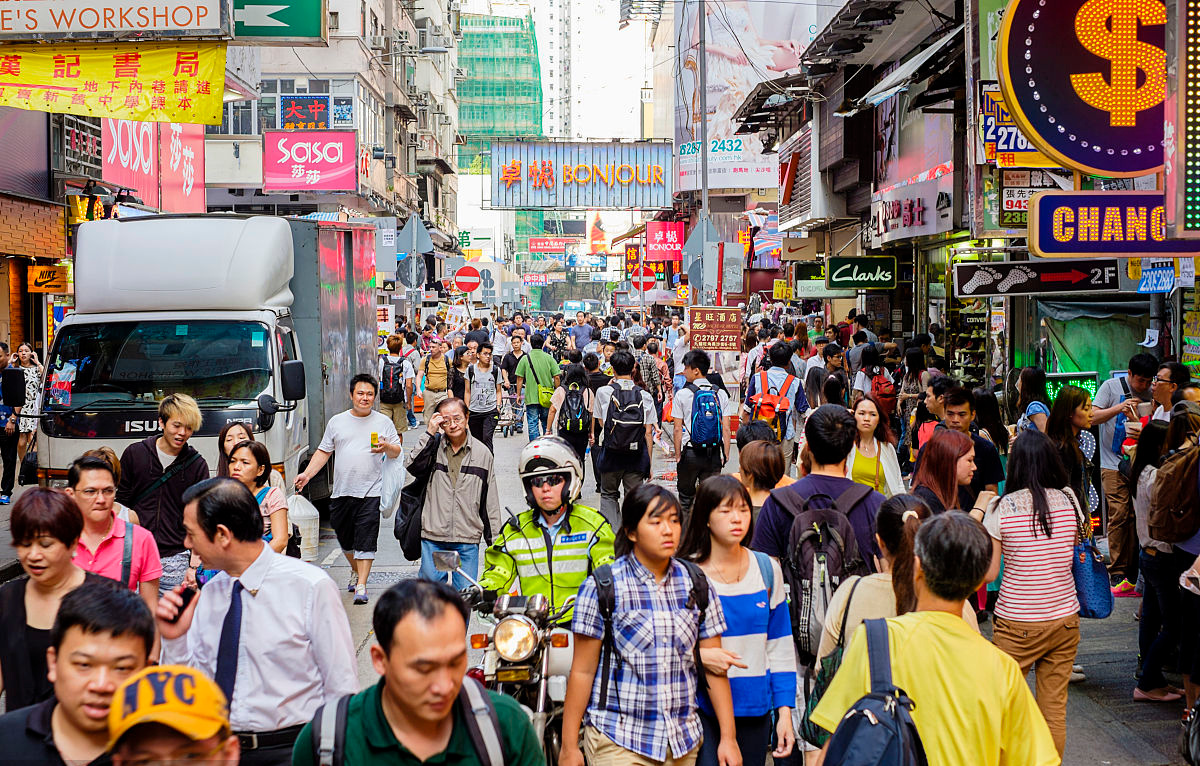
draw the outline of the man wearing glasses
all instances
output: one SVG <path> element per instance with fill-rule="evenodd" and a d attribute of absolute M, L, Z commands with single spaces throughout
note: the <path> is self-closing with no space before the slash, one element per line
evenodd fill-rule
<path fill-rule="evenodd" d="M 446 575 L 437 571 L 433 561 L 434 551 L 456 551 L 460 554 L 462 570 L 473 578 L 478 579 L 480 539 L 489 545 L 500 532 L 502 522 L 491 451 L 468 431 L 468 409 L 463 400 L 452 397 L 440 402 L 428 421 L 426 431 L 415 444 L 406 463 L 408 475 L 426 483 L 421 519 L 421 549 L 420 578 L 445 581 Z M 471 584 L 457 572 L 454 576 L 454 587 L 461 590 Z"/>
<path fill-rule="evenodd" d="M 1153 399 L 1157 406 L 1151 420 L 1169 421 L 1173 404 L 1172 398 L 1176 390 L 1190 382 L 1190 373 L 1186 366 L 1178 362 L 1165 362 L 1160 364 L 1152 383 L 1151 391 Z"/>

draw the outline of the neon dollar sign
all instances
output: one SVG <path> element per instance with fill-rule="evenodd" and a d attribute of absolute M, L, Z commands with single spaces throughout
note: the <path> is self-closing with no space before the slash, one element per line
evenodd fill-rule
<path fill-rule="evenodd" d="M 1087 50 L 1111 62 L 1108 80 L 1099 72 L 1071 75 L 1071 81 L 1077 93 L 1084 102 L 1109 114 L 1111 127 L 1127 127 L 1135 125 L 1137 112 L 1159 105 L 1165 98 L 1166 76 L 1164 50 L 1138 39 L 1139 24 L 1164 25 L 1167 19 L 1165 5 L 1157 0 L 1090 0 L 1082 6 L 1075 19 L 1075 30 L 1078 40 Z M 1145 80 L 1138 86 L 1138 70 L 1145 73 Z"/>

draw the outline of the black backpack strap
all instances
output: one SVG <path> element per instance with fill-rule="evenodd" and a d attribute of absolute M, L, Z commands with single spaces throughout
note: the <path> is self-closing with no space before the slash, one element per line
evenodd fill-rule
<path fill-rule="evenodd" d="M 130 580 L 132 560 L 132 554 L 134 530 L 131 522 L 125 520 L 125 534 L 124 539 L 121 578 L 121 582 L 124 587 L 130 587 Z"/>
<path fill-rule="evenodd" d="M 592 576 L 596 583 L 598 606 L 603 624 L 603 632 L 599 670 L 601 674 L 599 706 L 602 711 L 606 709 L 609 676 L 611 672 L 610 664 L 615 650 L 613 627 L 613 617 L 615 606 L 615 589 L 611 565 L 605 564 L 595 568 Z"/>
<path fill-rule="evenodd" d="M 867 645 L 871 686 L 871 693 L 885 695 L 893 693 L 895 688 L 891 674 L 889 640 L 887 624 L 885 619 L 865 619 Z"/>
<path fill-rule="evenodd" d="M 504 766 L 505 760 L 502 743 L 500 724 L 495 708 L 487 692 L 480 683 L 467 675 L 463 680 L 457 700 L 480 766 Z"/>
<path fill-rule="evenodd" d="M 871 486 L 856 483 L 839 495 L 835 501 L 835 506 L 837 510 L 848 516 L 851 511 L 874 491 Z"/>
<path fill-rule="evenodd" d="M 694 661 L 700 688 L 707 690 L 708 686 L 706 674 L 701 660 L 700 649 L 700 632 L 708 610 L 710 593 L 708 578 L 699 565 L 690 561 L 678 559 L 688 572 L 692 584 L 688 602 L 688 607 L 695 606 L 699 611 L 696 642 L 694 648 Z"/>
<path fill-rule="evenodd" d="M 194 451 L 187 459 L 181 462 L 177 460 L 165 469 L 163 474 L 131 501 L 129 507 L 133 509 L 169 481 L 188 467 L 200 457 L 199 451 Z"/>
<path fill-rule="evenodd" d="M 353 695 L 343 695 L 337 702 L 334 714 L 330 715 L 326 704 L 317 709 L 311 725 L 310 735 L 313 748 L 314 762 L 319 766 L 343 766 L 349 701 Z"/>

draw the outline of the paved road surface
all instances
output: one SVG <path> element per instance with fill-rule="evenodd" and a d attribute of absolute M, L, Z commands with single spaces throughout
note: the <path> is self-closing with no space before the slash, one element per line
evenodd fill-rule
<path fill-rule="evenodd" d="M 1137 651 L 1137 623 L 1134 618 L 1140 599 L 1119 599 L 1115 615 L 1104 621 L 1083 621 L 1079 661 L 1086 669 L 1088 681 L 1072 686 L 1068 706 L 1068 734 L 1065 766 L 1159 766 L 1183 764 L 1175 745 L 1182 703 L 1161 705 L 1132 702 L 1133 672 Z M 391 532 L 391 523 L 386 521 L 381 525 L 379 556 L 369 582 L 372 598 L 391 583 L 417 575 L 417 564 L 405 560 Z M 500 502 L 517 513 L 524 508 L 523 490 L 516 478 L 516 460 L 527 439 L 522 433 L 506 439 L 497 437 L 497 475 L 500 481 Z M 374 683 L 376 676 L 370 662 L 368 648 L 374 640 L 371 628 L 372 606 L 353 606 L 351 595 L 343 590 L 343 599 L 357 647 L 360 678 L 364 686 Z M 349 578 L 349 567 L 337 548 L 331 529 L 323 528 L 318 561 L 340 585 Z M 0 570 L 15 563 L 9 542 L 8 507 L 0 508 Z M 582 502 L 599 508 L 599 499 L 592 476 L 588 475 Z M 673 467 L 656 460 L 656 480 L 673 486 Z M 413 443 L 417 436 L 410 431 L 405 443 Z"/>

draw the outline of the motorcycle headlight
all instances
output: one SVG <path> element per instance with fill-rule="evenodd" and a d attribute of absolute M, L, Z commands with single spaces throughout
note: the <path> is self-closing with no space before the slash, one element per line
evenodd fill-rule
<path fill-rule="evenodd" d="M 498 623 L 495 629 L 493 638 L 498 654 L 505 660 L 511 662 L 521 662 L 532 655 L 537 645 L 536 632 L 533 625 L 524 618 L 514 616 L 505 618 Z"/>

